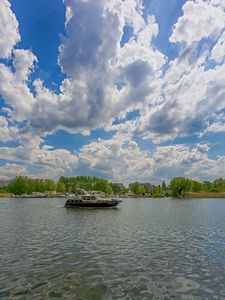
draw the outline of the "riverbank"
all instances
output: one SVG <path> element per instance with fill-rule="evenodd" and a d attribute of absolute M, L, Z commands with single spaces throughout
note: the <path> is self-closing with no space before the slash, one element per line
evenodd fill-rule
<path fill-rule="evenodd" d="M 225 198 L 225 193 L 213 192 L 214 193 L 207 192 L 209 193 L 205 192 L 198 192 L 198 193 L 191 192 L 187 194 L 183 197 L 186 198 L 213 198 Z"/>
<path fill-rule="evenodd" d="M 0 193 L 0 198 L 10 198 L 14 197 L 14 195 L 10 193 Z"/>
<path fill-rule="evenodd" d="M 0 198 L 30 198 L 28 199 L 35 198 L 62 198 L 69 197 L 74 194 L 67 194 L 55 193 L 51 194 L 51 193 L 48 194 L 44 193 L 35 193 L 29 194 L 15 195 L 11 193 L 7 193 L 8 192 L 4 193 L 0 193 Z"/>

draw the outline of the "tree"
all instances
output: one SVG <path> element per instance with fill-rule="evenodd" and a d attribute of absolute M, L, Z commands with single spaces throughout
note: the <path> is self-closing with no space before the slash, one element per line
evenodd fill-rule
<path fill-rule="evenodd" d="M 139 185 L 138 188 L 138 194 L 143 194 L 144 195 L 147 191 L 146 187 L 143 185 Z"/>
<path fill-rule="evenodd" d="M 42 179 L 34 179 L 33 182 L 34 191 L 37 192 L 44 192 L 45 190 L 44 180 Z"/>
<path fill-rule="evenodd" d="M 212 189 L 219 192 L 224 192 L 225 190 L 225 179 L 220 178 L 218 179 L 217 179 L 213 181 L 211 189 Z"/>
<path fill-rule="evenodd" d="M 140 186 L 139 182 L 135 181 L 137 182 L 130 183 L 129 186 L 130 190 L 134 193 L 137 194 L 139 189 L 139 184 Z"/>
<path fill-rule="evenodd" d="M 159 185 L 157 186 L 153 186 L 152 191 L 152 197 L 155 198 L 163 198 L 164 196 L 163 190 L 161 186 Z"/>
<path fill-rule="evenodd" d="M 53 180 L 49 179 L 45 179 L 45 185 L 44 183 L 45 189 L 45 191 L 56 191 L 56 184 Z"/>
<path fill-rule="evenodd" d="M 177 177 L 173 179 L 172 179 L 170 183 L 170 187 L 172 194 L 173 197 L 178 197 L 184 195 L 184 194 L 189 192 L 191 187 L 191 180 L 183 177 Z"/>
<path fill-rule="evenodd" d="M 93 190 L 105 192 L 106 194 L 110 194 L 112 193 L 112 189 L 108 181 L 108 180 L 103 179 L 95 177 L 89 176 L 79 176 L 68 178 L 62 176 L 61 178 L 60 176 L 59 182 L 64 184 L 67 192 L 73 192 L 77 189 Z"/>
<path fill-rule="evenodd" d="M 62 193 L 66 192 L 66 186 L 63 182 L 59 181 L 57 183 L 57 192 L 61 192 Z"/>
<path fill-rule="evenodd" d="M 202 186 L 202 191 L 206 192 L 210 192 L 210 191 L 212 188 L 212 183 L 208 181 L 203 181 Z"/>
<path fill-rule="evenodd" d="M 191 185 L 190 190 L 193 192 L 198 192 L 202 191 L 202 183 L 199 182 L 194 180 L 191 180 Z"/>
<path fill-rule="evenodd" d="M 120 185 L 116 183 L 110 183 L 110 185 L 112 189 L 113 194 L 118 194 L 122 192 Z"/>
<path fill-rule="evenodd" d="M 26 194 L 31 192 L 31 189 L 29 183 L 29 179 L 27 177 L 19 176 L 18 176 L 11 181 L 8 186 L 9 192 L 15 194 L 15 195 L 19 195 Z"/>

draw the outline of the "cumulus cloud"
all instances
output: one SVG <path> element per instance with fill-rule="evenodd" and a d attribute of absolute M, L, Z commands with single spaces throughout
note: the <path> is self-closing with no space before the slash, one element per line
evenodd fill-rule
<path fill-rule="evenodd" d="M 26 167 L 17 164 L 11 163 L 6 163 L 6 164 L 0 167 L 0 180 L 3 181 L 7 181 L 15 177 L 16 176 L 24 176 L 28 175 L 28 173 Z"/>
<path fill-rule="evenodd" d="M 10 2 L 7 0 L 1 0 L 0 21 L 0 58 L 9 58 L 11 54 L 12 50 L 16 44 L 20 41 L 19 26 L 18 22 L 13 12 L 12 13 Z"/>
<path fill-rule="evenodd" d="M 2 116 L 0 116 L 0 142 L 4 143 L 10 141 L 15 141 L 18 137 L 18 131 L 17 127 L 13 126 L 10 126 L 8 121 L 6 117 Z"/>
<path fill-rule="evenodd" d="M 40 177 L 40 173 L 44 177 L 56 177 L 63 174 L 67 171 L 69 172 L 73 169 L 77 162 L 77 156 L 69 151 L 64 149 L 54 149 L 50 146 L 44 144 L 43 146 L 44 140 L 37 135 L 25 134 L 20 136 L 19 146 L 15 147 L 1 147 L 0 158 L 10 161 L 14 161 L 22 163 L 28 166 L 33 166 L 33 172 L 38 171 Z M 33 175 L 32 171 L 29 175 Z"/>
<path fill-rule="evenodd" d="M 192 147 L 185 145 L 161 146 L 157 147 L 153 156 L 154 161 L 158 165 L 156 173 L 161 179 L 164 176 L 169 179 L 170 179 L 176 176 L 183 176 L 196 179 L 197 180 L 212 180 L 221 177 L 225 177 L 224 166 L 225 168 L 225 156 L 221 156 L 214 159 L 210 159 L 208 153 L 210 149 L 209 144 L 198 144 Z"/>
<path fill-rule="evenodd" d="M 214 46 L 211 53 L 210 58 L 215 60 L 217 63 L 221 63 L 223 61 L 225 54 L 225 32 L 223 32 L 221 36 L 219 38 L 217 42 Z"/>
<path fill-rule="evenodd" d="M 225 175 L 225 157 L 221 156 L 215 159 L 210 159 L 208 153 L 211 147 L 206 143 L 198 144 L 192 147 L 187 145 L 181 144 L 169 146 L 157 146 L 150 150 L 142 150 L 139 146 L 132 138 L 124 134 L 116 134 L 111 140 L 102 140 L 100 139 L 82 147 L 78 154 L 79 159 L 78 170 L 82 169 L 89 173 L 94 171 L 111 180 L 116 181 L 121 181 L 127 183 L 138 180 L 141 181 L 149 181 L 155 183 L 159 182 L 162 178 L 168 181 L 176 176 L 184 176 L 194 178 L 198 180 L 211 180 Z M 212 165 L 214 171 L 210 174 Z"/>
<path fill-rule="evenodd" d="M 14 70 L 4 64 L 0 64 L 0 93 L 11 108 L 11 115 L 18 121 L 27 120 L 29 126 L 39 134 L 43 135 L 62 128 L 71 132 L 81 132 L 87 135 L 92 129 L 101 127 L 108 128 L 115 118 L 119 116 L 124 117 L 126 113 L 135 109 L 140 109 L 140 116 L 131 127 L 135 127 L 133 133 L 159 141 L 171 139 L 179 135 L 199 133 L 204 131 L 211 113 L 224 108 L 223 95 L 223 65 L 213 70 L 206 70 L 205 65 L 209 56 L 209 49 L 203 47 L 201 51 L 197 50 L 196 46 L 187 50 L 174 60 L 169 62 L 165 70 L 165 64 L 169 61 L 160 51 L 155 48 L 153 41 L 159 32 L 159 28 L 154 16 L 143 17 L 143 3 L 139 1 L 102 0 L 96 1 L 66 0 L 65 4 L 66 8 L 66 33 L 59 48 L 59 63 L 62 70 L 67 76 L 61 84 L 59 93 L 54 92 L 45 87 L 43 82 L 37 78 L 33 83 L 35 94 L 31 92 L 28 84 L 29 76 L 37 59 L 30 50 L 14 50 L 13 61 Z M 183 7 L 183 15 L 175 25 L 170 40 L 174 42 L 181 42 L 180 36 L 186 44 L 190 44 L 216 32 L 221 32 L 224 25 L 224 13 L 220 6 L 209 1 L 186 1 Z M 121 46 L 124 25 L 130 25 L 133 29 L 133 33 L 128 42 Z M 220 38 L 212 51 L 211 59 L 221 59 L 222 52 Z M 210 23 L 210 30 L 205 31 L 205 23 Z M 204 9 L 205 13 L 199 17 L 199 11 Z M 185 23 L 187 32 L 182 29 Z M 199 22 L 201 26 L 197 26 L 194 22 Z M 195 24 L 195 31 L 190 27 Z M 189 13 L 193 10 L 194 14 Z"/>
<path fill-rule="evenodd" d="M 212 5 L 213 3 L 213 5 L 224 9 L 225 7 L 225 1 L 223 0 L 209 0 Z"/>
<path fill-rule="evenodd" d="M 124 114 L 128 111 L 132 111 L 136 107 L 142 107 L 146 101 L 152 101 L 153 97 L 149 100 L 151 94 L 159 94 L 161 68 L 165 62 L 165 57 L 158 50 L 153 47 L 152 40 L 158 33 L 158 26 L 154 17 L 150 16 L 145 20 L 142 14 L 142 1 L 127 1 L 111 0 L 91 1 L 71 0 L 64 2 L 67 8 L 66 27 L 66 34 L 59 48 L 59 64 L 62 70 L 67 76 L 60 86 L 60 93 L 56 94 L 45 87 L 43 82 L 39 80 L 34 80 L 35 96 L 35 101 L 28 101 L 33 107 L 29 115 L 30 126 L 39 133 L 50 132 L 61 128 L 74 132 L 88 133 L 94 128 L 104 127 L 120 114 Z M 134 28 L 134 36 L 122 48 L 120 44 L 123 34 L 123 29 L 126 24 Z"/>
<path fill-rule="evenodd" d="M 29 166 L 35 166 L 36 170 L 51 177 L 66 172 L 73 172 L 81 170 L 94 171 L 108 178 L 121 181 L 144 180 L 172 174 L 195 175 L 198 167 L 203 177 L 205 166 L 216 165 L 214 173 L 220 170 L 219 165 L 224 163 L 224 156 L 214 160 L 209 160 L 207 144 L 190 147 L 184 145 L 164 146 L 154 146 L 150 152 L 142 150 L 135 140 L 136 136 L 150 140 L 157 144 L 174 139 L 179 136 L 200 135 L 209 132 L 217 132 L 224 131 L 224 120 L 221 112 L 225 109 L 225 88 L 224 39 L 225 15 L 223 2 L 215 0 L 204 0 L 186 1 L 182 8 L 183 14 L 173 26 L 169 41 L 178 45 L 176 58 L 168 57 L 157 49 L 155 41 L 161 29 L 153 15 L 146 16 L 143 1 L 135 0 L 65 0 L 66 13 L 65 26 L 65 34 L 59 47 L 58 63 L 65 77 L 59 87 L 59 92 L 53 91 L 45 86 L 45 82 L 38 78 L 30 79 L 38 59 L 30 50 L 14 48 L 20 39 L 17 20 L 6 0 L 2 0 L 3 8 L 1 22 L 6 22 L 0 45 L 0 56 L 11 60 L 2 60 L 0 64 L 0 94 L 4 100 L 6 117 L 0 117 L 0 133 L 1 143 L 17 139 L 20 144 L 16 147 L 1 147 L 0 158 L 25 164 Z M 113 130 L 117 132 L 111 140 L 97 140 L 83 147 L 76 154 L 64 149 L 54 149 L 45 144 L 44 137 L 61 128 L 72 133 L 80 132 L 85 135 L 95 128 L 103 128 L 108 131 Z M 132 32 L 126 43 L 122 43 L 125 25 L 130 27 Z M 139 110 L 138 116 L 131 120 L 126 120 L 128 113 Z M 119 124 L 114 121 L 118 119 L 124 120 Z"/>
<path fill-rule="evenodd" d="M 219 132 L 225 132 L 225 114 L 223 113 L 215 115 L 212 121 L 207 128 L 207 131 L 206 132 L 216 133 Z"/>
<path fill-rule="evenodd" d="M 110 0 L 93 1 L 69 0 L 64 2 L 67 8 L 66 23 L 66 34 L 59 48 L 59 63 L 62 70 L 67 76 L 60 86 L 60 92 L 56 93 L 46 88 L 41 80 L 37 79 L 33 82 L 35 94 L 32 93 L 28 84 L 29 76 L 37 59 L 31 51 L 19 49 L 13 51 L 13 69 L 4 64 L 0 64 L 0 93 L 11 109 L 10 116 L 19 121 L 26 120 L 31 128 L 41 135 L 52 132 L 61 128 L 74 132 L 81 132 L 86 135 L 94 128 L 104 127 L 119 115 L 123 115 L 137 107 L 142 108 L 145 103 L 159 101 L 155 100 L 160 93 L 160 83 L 161 69 L 165 61 L 164 55 L 153 47 L 152 40 L 158 33 L 158 26 L 153 15 L 144 20 L 142 2 L 134 0 L 130 1 Z M 126 24 L 133 27 L 133 37 L 121 49 L 120 44 L 123 34 L 123 29 Z"/>
<path fill-rule="evenodd" d="M 127 135 L 123 134 L 115 135 L 112 139 L 108 140 L 102 140 L 100 139 L 82 147 L 78 154 L 79 156 L 80 168 L 86 167 L 86 170 L 92 171 L 94 170 L 103 176 L 111 180 L 124 182 L 128 183 L 137 179 L 142 180 L 146 180 L 152 177 L 153 173 L 153 161 L 147 152 L 141 150 L 136 142 L 135 142 Z"/>
<path fill-rule="evenodd" d="M 198 42 L 203 38 L 207 38 L 211 36 L 217 36 L 225 25 L 225 14 L 223 10 L 218 7 L 211 5 L 211 3 L 207 1 L 199 0 L 192 1 L 188 0 L 184 5 L 182 9 L 183 10 L 183 14 L 178 20 L 174 27 L 173 32 L 170 38 L 170 41 L 176 43 L 185 43 L 189 45 L 194 42 Z"/>
<path fill-rule="evenodd" d="M 10 113 L 14 118 L 15 120 L 20 121 L 27 120 L 30 116 L 35 100 L 34 96 L 31 91 L 28 85 L 28 81 L 30 73 L 32 70 L 37 59 L 34 55 L 30 50 L 14 50 L 13 60 L 12 61 L 14 67 L 13 71 L 10 66 L 6 66 L 4 63 L 0 63 L 0 93 L 3 98 L 8 105 L 12 108 Z"/>

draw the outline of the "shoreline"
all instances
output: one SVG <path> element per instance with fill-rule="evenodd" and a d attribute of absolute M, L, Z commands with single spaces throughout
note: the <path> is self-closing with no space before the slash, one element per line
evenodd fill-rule
<path fill-rule="evenodd" d="M 208 193 L 202 192 L 196 193 L 190 192 L 192 193 L 187 194 L 180 198 L 186 199 L 199 198 L 197 199 L 206 198 L 219 198 L 223 199 L 224 198 L 225 200 L 225 193 L 218 193 L 220 192 L 216 193 L 217 192 L 212 193 Z"/>
<path fill-rule="evenodd" d="M 169 196 L 161 197 L 153 197 L 144 195 L 136 195 L 132 196 L 120 197 L 122 199 L 138 199 L 142 198 L 149 199 L 164 199 L 169 197 L 177 199 L 197 199 L 212 198 L 225 199 L 225 193 L 207 193 L 202 192 L 198 193 L 192 193 L 186 194 L 182 196 L 178 197 Z M 25 198 L 29 199 L 30 198 L 35 199 L 33 198 L 39 199 L 43 199 L 43 198 L 47 199 L 56 198 L 65 198 L 68 196 L 62 195 L 47 195 L 49 196 L 43 195 L 29 195 L 23 196 L 13 195 L 9 193 L 1 193 L 0 196 L 0 198 L 7 198 L 20 199 Z"/>

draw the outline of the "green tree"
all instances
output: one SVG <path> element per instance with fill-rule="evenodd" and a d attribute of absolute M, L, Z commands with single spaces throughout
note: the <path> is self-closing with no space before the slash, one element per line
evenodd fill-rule
<path fill-rule="evenodd" d="M 206 192 L 210 192 L 212 188 L 212 183 L 208 181 L 204 181 L 202 184 L 202 191 Z"/>
<path fill-rule="evenodd" d="M 138 189 L 138 194 L 143 194 L 144 195 L 147 191 L 146 187 L 143 185 L 139 184 Z"/>
<path fill-rule="evenodd" d="M 62 193 L 66 192 L 66 186 L 63 182 L 59 181 L 57 183 L 57 192 L 61 192 Z"/>
<path fill-rule="evenodd" d="M 59 182 L 63 183 L 65 185 L 67 193 L 68 192 L 72 192 L 78 189 L 93 190 L 105 192 L 105 193 L 110 194 L 112 193 L 112 189 L 108 181 L 108 180 L 103 179 L 95 177 L 89 176 L 79 176 L 68 178 L 62 176 L 61 178 L 60 176 Z"/>
<path fill-rule="evenodd" d="M 9 183 L 8 188 L 9 192 L 14 194 L 17 195 L 27 194 L 31 192 L 32 192 L 29 182 L 29 179 L 27 177 L 19 176 L 15 178 Z"/>
<path fill-rule="evenodd" d="M 129 186 L 130 190 L 134 193 L 137 194 L 139 190 L 139 186 L 140 186 L 139 182 L 135 181 L 137 182 L 130 183 Z"/>
<path fill-rule="evenodd" d="M 155 198 L 163 198 L 164 196 L 163 189 L 161 185 L 157 185 L 159 186 L 153 186 L 152 191 L 152 197 Z"/>
<path fill-rule="evenodd" d="M 122 190 L 120 186 L 121 185 L 119 185 L 116 183 L 110 183 L 110 184 L 113 194 L 118 194 L 122 192 Z"/>
<path fill-rule="evenodd" d="M 213 189 L 214 191 L 223 192 L 225 191 L 225 179 L 220 178 L 215 180 L 214 180 L 212 184 L 211 190 Z"/>
<path fill-rule="evenodd" d="M 190 191 L 193 192 L 199 192 L 203 190 L 202 185 L 203 184 L 199 182 L 194 180 L 191 180 L 191 184 Z"/>
<path fill-rule="evenodd" d="M 45 184 L 44 182 L 45 190 L 46 191 L 56 191 L 56 184 L 53 180 L 49 179 L 45 179 Z"/>
<path fill-rule="evenodd" d="M 184 195 L 186 193 L 190 192 L 191 186 L 191 180 L 183 177 L 177 177 L 173 179 L 172 179 L 170 183 L 170 187 L 172 194 L 173 197 L 178 197 Z"/>

